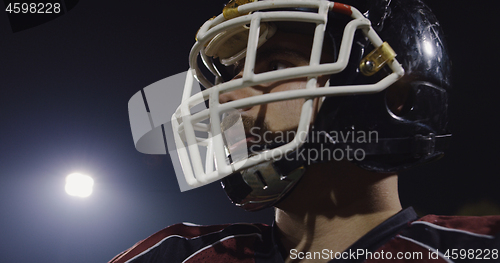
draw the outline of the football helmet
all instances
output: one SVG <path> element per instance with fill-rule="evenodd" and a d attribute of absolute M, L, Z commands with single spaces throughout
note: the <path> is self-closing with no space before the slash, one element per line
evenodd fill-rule
<path fill-rule="evenodd" d="M 397 172 L 441 157 L 451 135 L 448 130 L 448 91 L 450 87 L 450 63 L 440 26 L 430 9 L 419 0 L 353 0 L 340 3 L 323 0 L 275 0 L 271 1 L 231 0 L 221 14 L 205 22 L 199 30 L 189 56 L 190 67 L 187 73 L 181 102 L 171 119 L 172 131 L 165 131 L 169 148 L 175 143 L 175 151 L 182 168 L 182 176 L 176 171 L 179 183 L 186 190 L 220 180 L 230 199 L 237 205 L 247 210 L 257 210 L 277 204 L 294 186 L 311 163 L 331 161 L 331 153 L 339 149 L 357 149 L 350 161 L 365 169 L 378 172 Z M 241 109 L 280 101 L 304 99 L 298 126 L 292 139 L 278 143 L 264 143 L 248 149 L 248 132 L 241 117 Z M 258 49 L 281 31 L 311 35 L 312 41 L 308 65 L 293 67 L 267 72 L 254 72 Z M 221 103 L 220 96 L 241 89 L 272 82 L 297 79 L 306 78 L 306 88 L 264 94 Z M 354 133 L 376 131 L 376 141 L 354 140 Z M 396 109 L 391 105 L 391 95 L 404 99 L 404 106 Z M 322 61 L 324 50 L 332 50 L 334 61 Z M 297 153 L 312 150 L 319 152 L 314 158 Z M 339 140 L 334 134 L 352 135 L 353 140 Z M 242 72 L 231 73 L 231 68 L 240 61 Z M 330 76 L 330 80 L 320 86 L 320 76 Z M 315 100 L 320 102 L 319 112 L 314 108 Z"/>

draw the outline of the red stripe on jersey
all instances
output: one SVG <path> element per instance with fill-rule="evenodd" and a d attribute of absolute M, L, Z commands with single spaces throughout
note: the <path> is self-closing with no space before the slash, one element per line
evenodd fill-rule
<path fill-rule="evenodd" d="M 178 235 L 187 238 L 192 238 L 215 232 L 222 230 L 230 224 L 222 225 L 196 226 L 190 226 L 180 223 L 182 224 L 175 224 L 163 229 L 147 238 L 137 243 L 132 247 L 118 255 L 107 263 L 118 263 L 125 262 L 138 255 L 156 244 L 166 238 L 170 236 L 174 236 Z"/>
<path fill-rule="evenodd" d="M 482 217 L 474 216 L 448 216 L 428 215 L 421 218 L 416 221 L 423 221 L 427 222 L 444 227 L 454 229 L 466 231 L 478 234 L 487 235 L 494 235 L 500 232 L 500 216 L 480 216 Z"/>
<path fill-rule="evenodd" d="M 193 255 L 185 262 L 188 263 L 200 263 L 213 262 L 236 263 L 255 263 L 254 257 L 255 259 L 254 250 L 250 248 L 252 248 L 255 242 L 257 237 L 254 235 L 250 236 L 239 236 L 235 238 L 230 238 L 214 244 L 200 251 Z"/>

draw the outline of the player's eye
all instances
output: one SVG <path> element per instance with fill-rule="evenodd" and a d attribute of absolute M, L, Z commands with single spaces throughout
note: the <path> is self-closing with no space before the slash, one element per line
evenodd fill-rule
<path fill-rule="evenodd" d="M 257 64 L 254 71 L 256 74 L 274 71 L 288 68 L 296 66 L 294 64 L 288 61 L 281 59 L 277 60 L 271 59 L 267 60 L 264 60 Z"/>
<path fill-rule="evenodd" d="M 273 61 L 272 63 L 271 61 L 270 67 L 270 71 L 278 70 L 287 68 L 290 66 L 286 64 L 286 63 L 278 61 Z"/>

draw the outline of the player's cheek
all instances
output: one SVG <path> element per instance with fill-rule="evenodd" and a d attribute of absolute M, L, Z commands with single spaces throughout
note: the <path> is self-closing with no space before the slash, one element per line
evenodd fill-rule
<path fill-rule="evenodd" d="M 272 130 L 277 131 L 287 131 L 293 129 L 295 129 L 298 125 L 300 119 L 301 109 L 305 99 L 297 99 L 295 100 L 290 100 L 272 103 L 268 105 L 269 110 L 268 113 L 267 123 L 271 125 Z"/>
<path fill-rule="evenodd" d="M 267 105 L 266 121 L 270 126 L 271 130 L 276 131 L 287 131 L 296 129 L 300 120 L 300 116 L 301 112 L 305 99 L 297 99 L 293 100 L 287 100 L 271 103 Z M 297 80 L 286 83 L 279 86 L 274 89 L 273 92 L 277 92 L 289 90 L 297 90 L 306 88 L 306 79 L 297 79 Z"/>

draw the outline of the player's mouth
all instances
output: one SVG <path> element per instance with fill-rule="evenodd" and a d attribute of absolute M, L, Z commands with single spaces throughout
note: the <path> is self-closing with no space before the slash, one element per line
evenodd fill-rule
<path fill-rule="evenodd" d="M 252 145 L 258 144 L 257 137 L 247 134 L 245 139 L 239 141 L 231 145 L 229 145 L 229 151 L 232 155 L 232 153 L 245 154 L 248 156 L 249 153 Z"/>

